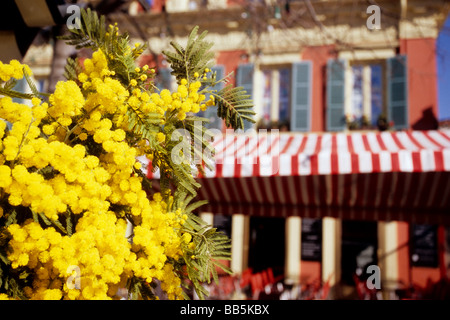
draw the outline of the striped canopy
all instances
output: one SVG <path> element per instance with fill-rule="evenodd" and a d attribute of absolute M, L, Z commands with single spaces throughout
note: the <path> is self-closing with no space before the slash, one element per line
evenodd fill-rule
<path fill-rule="evenodd" d="M 254 215 L 281 216 L 297 215 L 317 217 L 326 216 L 338 216 L 358 219 L 409 220 L 415 217 L 431 221 L 448 219 L 444 212 L 450 210 L 450 130 L 431 131 L 359 132 L 324 133 L 300 133 L 234 134 L 229 132 L 216 137 L 213 143 L 216 153 L 214 170 L 205 172 L 205 176 L 199 176 L 198 180 L 202 185 L 199 191 L 199 198 L 210 200 L 209 210 L 228 214 L 235 213 L 246 213 Z M 151 163 L 148 170 L 149 177 L 158 178 L 159 172 L 152 172 Z"/>

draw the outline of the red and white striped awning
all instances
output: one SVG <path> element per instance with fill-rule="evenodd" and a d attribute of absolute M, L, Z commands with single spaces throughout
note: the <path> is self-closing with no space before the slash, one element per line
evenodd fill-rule
<path fill-rule="evenodd" d="M 422 210 L 435 212 L 450 209 L 450 131 L 441 130 L 437 131 L 359 132 L 327 133 L 299 133 L 235 134 L 227 133 L 217 137 L 213 143 L 216 153 L 216 162 L 213 171 L 206 170 L 204 177 L 197 177 L 202 186 L 198 192 L 200 198 L 207 199 L 214 208 L 227 208 L 219 211 L 237 210 L 238 206 L 250 206 L 246 212 L 253 212 L 256 207 L 261 206 L 253 215 L 301 215 L 305 208 L 338 208 L 350 213 L 365 208 L 389 211 Z M 149 177 L 158 178 L 158 172 L 152 172 L 150 163 L 148 173 Z M 368 214 L 373 219 L 377 214 Z"/>

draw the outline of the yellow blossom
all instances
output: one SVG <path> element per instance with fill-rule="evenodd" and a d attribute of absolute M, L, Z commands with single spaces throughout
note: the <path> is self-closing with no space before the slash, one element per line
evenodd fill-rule
<path fill-rule="evenodd" d="M 158 142 L 162 143 L 163 142 L 165 141 L 165 137 L 164 133 L 160 132 L 158 133 L 157 133 L 156 137 Z"/>

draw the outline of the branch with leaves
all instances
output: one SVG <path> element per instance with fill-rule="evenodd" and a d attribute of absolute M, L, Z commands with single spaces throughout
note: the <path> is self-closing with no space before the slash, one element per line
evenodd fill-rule
<path fill-rule="evenodd" d="M 32 93 L 24 93 L 14 90 L 17 79 L 4 80 L 0 87 L 0 93 L 6 96 L 31 100 L 33 108 L 0 100 L 0 114 L 14 125 L 0 132 L 5 155 L 0 157 L 2 179 L 0 187 L 0 295 L 23 299 L 33 298 L 56 299 L 91 298 L 95 292 L 102 297 L 114 297 L 118 285 L 126 286 L 129 299 L 155 299 L 158 285 L 168 292 L 168 297 L 179 297 L 181 288 L 194 289 L 201 299 L 208 295 L 202 284 L 218 280 L 217 268 L 232 272 L 220 261 L 230 259 L 230 239 L 194 214 L 206 201 L 195 201 L 199 186 L 192 168 L 202 171 L 204 167 L 213 168 L 214 151 L 209 142 L 213 137 L 204 126 L 197 126 L 207 120 L 194 114 L 199 110 L 216 104 L 219 115 L 231 128 L 242 129 L 245 121 L 253 121 L 252 103 L 244 89 L 227 85 L 220 91 L 212 89 L 220 82 L 227 82 L 227 78 L 219 79 L 210 70 L 213 65 L 212 43 L 205 40 L 207 33 L 198 34 L 198 26 L 193 29 L 185 47 L 172 43 L 175 52 L 164 52 L 180 87 L 177 92 L 159 91 L 154 84 L 154 70 L 136 65 L 136 59 L 145 51 L 145 45 L 130 46 L 129 34 L 120 33 L 116 25 L 105 26 L 105 18 L 88 9 L 81 11 L 81 27 L 62 38 L 79 49 L 88 47 L 94 51 L 92 59 L 87 59 L 82 63 L 76 59 L 68 59 L 65 71 L 67 81 L 58 83 L 54 92 L 45 103 L 46 94 L 39 92 L 24 68 L 23 74 Z M 110 271 L 104 277 L 95 273 L 96 267 L 88 266 L 92 259 L 80 261 L 82 276 L 100 283 L 95 289 L 76 292 L 63 285 L 66 278 L 65 260 L 60 260 L 59 250 L 84 251 L 83 238 L 96 229 L 100 236 L 90 248 L 99 254 L 106 252 L 110 262 L 102 266 Z M 161 192 L 156 191 L 136 160 L 136 154 L 147 156 L 155 169 L 159 169 Z M 181 128 L 189 135 L 187 149 L 180 150 L 180 141 L 175 138 Z M 53 204 L 41 197 L 30 180 L 38 181 L 41 192 L 48 192 L 57 206 L 49 210 Z M 52 287 L 48 287 L 36 270 L 51 269 Z M 35 238 L 52 239 L 49 243 L 23 246 L 23 242 L 35 243 Z M 17 117 L 9 110 L 22 110 L 29 113 L 29 117 Z M 126 237 L 120 233 L 128 222 L 133 231 Z M 184 161 L 176 162 L 173 156 L 177 152 Z M 66 154 L 72 154 L 73 159 L 62 161 Z M 113 268 L 115 264 L 124 266 L 122 271 Z M 12 189 L 6 179 L 16 182 Z M 73 168 L 64 167 L 71 160 Z M 59 194 L 64 189 L 70 196 Z M 77 262 L 78 254 L 71 259 Z M 205 103 L 206 95 L 212 97 Z M 105 242 L 102 238 L 115 239 Z M 118 229 L 120 236 L 114 238 Z"/>
<path fill-rule="evenodd" d="M 203 74 L 214 65 L 212 61 L 215 53 L 210 50 L 214 44 L 205 40 L 208 31 L 204 31 L 198 36 L 198 31 L 199 27 L 197 25 L 191 32 L 188 38 L 186 48 L 173 41 L 169 42 L 175 51 L 163 51 L 173 70 L 172 73 L 178 80 L 185 79 L 192 82 L 196 74 Z M 224 120 L 226 125 L 234 129 L 244 129 L 244 120 L 254 124 L 255 122 L 252 116 L 256 113 L 252 110 L 253 104 L 249 94 L 245 91 L 243 87 L 234 87 L 231 85 L 227 85 L 221 90 L 217 92 L 211 89 L 220 82 L 227 82 L 227 78 L 216 80 L 214 74 L 213 77 L 203 80 L 204 87 L 203 92 L 212 94 L 216 99 L 216 104 L 218 108 L 217 116 Z"/>

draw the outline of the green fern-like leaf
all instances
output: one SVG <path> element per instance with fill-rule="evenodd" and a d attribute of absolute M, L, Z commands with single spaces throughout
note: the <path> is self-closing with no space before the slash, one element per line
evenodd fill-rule
<path fill-rule="evenodd" d="M 230 250 L 231 246 L 230 240 L 224 233 L 219 231 L 208 224 L 193 212 L 208 201 L 199 201 L 191 202 L 195 197 L 183 191 L 177 190 L 174 195 L 175 200 L 173 206 L 182 210 L 188 217 L 182 228 L 181 232 L 191 234 L 196 247 L 193 249 L 186 249 L 183 257 L 185 262 L 186 268 L 187 278 L 200 299 L 204 299 L 208 294 L 207 290 L 204 288 L 203 284 L 213 281 L 218 282 L 217 267 L 228 273 L 232 273 L 231 269 L 219 261 L 224 260 L 231 260 L 231 254 Z M 190 285 L 185 287 L 189 289 Z"/>
<path fill-rule="evenodd" d="M 81 71 L 81 69 L 79 65 L 75 60 L 68 56 L 67 61 L 64 69 L 64 73 L 63 74 L 66 79 L 75 81 L 78 79 L 78 75 Z"/>
<path fill-rule="evenodd" d="M 185 48 L 172 40 L 171 45 L 174 51 L 163 51 L 173 70 L 172 73 L 180 82 L 183 79 L 190 81 L 194 80 L 194 73 L 203 74 L 207 68 L 211 68 L 213 64 L 214 52 L 210 51 L 213 43 L 204 40 L 208 32 L 204 31 L 199 36 L 198 31 L 199 27 L 195 26 L 188 37 L 187 43 Z M 244 120 L 255 124 L 253 117 L 255 113 L 252 109 L 253 103 L 246 91 L 241 87 L 236 88 L 229 84 L 219 91 L 211 90 L 220 82 L 227 82 L 228 76 L 223 79 L 216 79 L 216 75 L 214 74 L 206 80 L 202 80 L 203 88 L 201 92 L 205 94 L 211 93 L 216 99 L 216 104 L 218 107 L 218 116 L 225 120 L 226 125 L 235 129 L 244 129 Z"/>
<path fill-rule="evenodd" d="M 184 48 L 179 44 L 173 41 L 169 44 L 175 49 L 175 52 L 163 51 L 166 56 L 168 61 L 173 69 L 172 74 L 176 77 L 179 82 L 182 79 L 186 79 L 189 81 L 194 79 L 194 73 L 203 74 L 206 68 L 211 68 L 213 65 L 212 59 L 214 58 L 214 52 L 210 51 L 213 45 L 213 43 L 204 40 L 207 34 L 207 30 L 198 35 L 199 26 L 195 26 L 188 37 L 186 48 Z"/>
<path fill-rule="evenodd" d="M 35 97 L 39 97 L 41 94 L 38 90 L 36 86 L 29 75 L 28 75 L 26 70 L 24 67 L 23 70 L 24 77 L 26 81 L 32 92 L 32 93 Z"/>
<path fill-rule="evenodd" d="M 236 129 L 244 129 L 244 119 L 254 124 L 255 122 L 252 116 L 256 113 L 252 110 L 253 102 L 250 98 L 250 95 L 241 87 L 233 87 L 229 84 L 218 92 L 213 94 L 216 99 L 217 111 L 219 117 L 225 120 L 226 125 Z"/>
<path fill-rule="evenodd" d="M 101 49 L 105 55 L 108 61 L 108 65 L 110 69 L 115 71 L 119 80 L 126 86 L 128 86 L 132 75 L 136 66 L 135 61 L 139 53 L 145 51 L 146 45 L 141 45 L 133 50 L 129 45 L 129 35 L 126 33 L 118 34 L 114 26 L 105 27 L 105 16 L 98 16 L 96 12 L 89 9 L 80 9 L 81 17 L 81 24 L 79 29 L 74 28 L 70 29 L 71 34 L 59 38 L 65 40 L 68 45 L 74 45 L 77 49 L 84 48 L 90 48 L 95 51 Z M 71 69 L 65 71 L 70 79 L 76 79 L 74 71 L 78 71 L 72 63 Z"/>
<path fill-rule="evenodd" d="M 187 250 L 184 258 L 186 265 L 187 274 L 193 285 L 193 286 L 201 300 L 207 295 L 202 289 L 202 283 L 218 282 L 217 266 L 230 274 L 231 270 L 226 266 L 222 264 L 219 260 L 230 260 L 231 256 L 230 249 L 231 247 L 229 238 L 223 233 L 208 225 L 202 220 L 191 213 L 184 226 L 184 231 L 192 234 L 196 249 L 191 252 Z"/>
<path fill-rule="evenodd" d="M 101 16 L 99 17 L 95 11 L 93 11 L 89 8 L 86 9 L 88 10 L 80 9 L 81 19 L 81 23 L 80 28 L 75 28 L 69 29 L 71 32 L 71 34 L 59 38 L 66 40 L 66 44 L 75 46 L 78 49 L 85 48 L 87 47 L 96 50 L 100 47 L 100 44 L 106 40 L 105 21 L 105 17 Z"/>
<path fill-rule="evenodd" d="M 29 100 L 33 98 L 34 96 L 35 95 L 31 93 L 24 93 L 10 89 L 0 87 L 0 95 L 3 95 L 8 96 L 12 98 L 26 99 Z"/>

